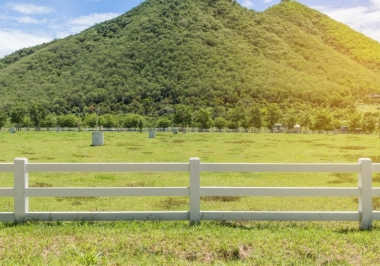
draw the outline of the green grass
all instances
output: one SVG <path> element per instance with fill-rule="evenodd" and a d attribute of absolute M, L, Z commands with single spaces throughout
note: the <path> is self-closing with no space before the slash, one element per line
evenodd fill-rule
<path fill-rule="evenodd" d="M 377 265 L 380 230 L 379 222 L 375 222 L 372 231 L 359 231 L 357 222 L 203 222 L 199 225 L 179 222 L 28 222 L 24 224 L 0 223 L 0 265 L 198 265 L 203 264 L 226 265 Z M 91 148 L 91 133 L 81 132 L 19 132 L 12 134 L 0 132 L 1 162 L 11 162 L 17 157 L 26 157 L 31 162 L 188 162 L 190 157 L 199 157 L 202 162 L 277 162 L 281 163 L 338 162 L 354 163 L 361 157 L 370 157 L 375 162 L 380 162 L 378 135 L 310 135 L 227 133 L 189 133 L 185 134 L 157 133 L 156 139 L 148 139 L 148 133 L 105 133 L 105 146 Z M 189 186 L 188 173 L 29 173 L 29 184 L 33 187 L 133 187 Z M 29 209 L 33 211 L 106 211 L 189 210 L 188 197 L 87 197 L 57 198 L 30 198 Z M 202 197 L 201 210 L 285 210 L 356 211 L 358 207 L 356 197 Z M 338 173 L 299 174 L 283 173 L 201 173 L 201 186 L 237 186 L 354 187 L 358 185 L 356 174 Z M 0 197 L 0 212 L 13 211 L 13 199 Z M 12 174 L 0 173 L 0 187 L 13 187 Z M 374 172 L 374 185 L 380 186 L 380 174 Z M 380 210 L 380 200 L 376 197 L 373 202 L 375 210 Z"/>

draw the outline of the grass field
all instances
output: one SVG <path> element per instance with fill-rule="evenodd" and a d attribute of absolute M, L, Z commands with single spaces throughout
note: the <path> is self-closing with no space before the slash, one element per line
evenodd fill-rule
<path fill-rule="evenodd" d="M 358 223 L 344 222 L 203 222 L 199 225 L 191 225 L 187 222 L 31 222 L 21 225 L 0 222 L 0 265 L 199 265 L 204 264 L 227 265 L 376 265 L 380 263 L 378 256 L 380 231 L 379 223 L 374 223 L 373 231 L 358 231 Z M 13 134 L 0 132 L 0 162 L 11 162 L 17 157 L 26 157 L 31 162 L 187 162 L 190 157 L 199 157 L 202 162 L 272 162 L 295 163 L 320 162 L 355 162 L 362 157 L 370 158 L 375 162 L 380 162 L 379 135 L 311 135 L 228 133 L 189 133 L 185 134 L 157 133 L 156 139 L 148 139 L 148 133 L 105 133 L 105 146 L 91 147 L 91 132 L 20 132 Z M 29 173 L 29 185 L 39 187 L 107 187 L 138 187 L 189 186 L 188 173 Z M 154 197 L 112 198 L 108 197 L 88 198 L 30 198 L 29 207 L 30 211 L 69 211 L 188 210 L 188 197 Z M 353 174 L 335 173 L 308 174 L 260 173 L 201 173 L 201 186 L 239 186 L 350 187 L 357 186 L 357 176 Z M 302 197 L 208 197 L 202 199 L 201 210 L 328 210 L 357 211 L 357 199 L 348 197 L 321 198 Z M 0 198 L 0 212 L 13 211 L 13 199 Z M 13 187 L 12 174 L 0 173 L 0 187 Z M 380 174 L 374 174 L 374 186 L 380 186 Z M 373 204 L 375 210 L 380 210 L 380 200 L 375 198 Z"/>

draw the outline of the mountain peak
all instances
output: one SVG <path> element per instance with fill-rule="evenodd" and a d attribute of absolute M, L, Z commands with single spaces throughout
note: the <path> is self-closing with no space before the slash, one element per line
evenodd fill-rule
<path fill-rule="evenodd" d="M 236 1 L 226 0 L 147 0 L 139 6 L 116 18 L 96 25 L 78 34 L 40 46 L 22 49 L 0 60 L 0 91 L 5 95 L 0 106 L 6 108 L 18 100 L 31 103 L 40 102 L 47 106 L 62 106 L 65 111 L 95 104 L 106 104 L 112 110 L 129 110 L 137 104 L 149 106 L 156 113 L 168 106 L 180 103 L 196 106 L 233 106 L 243 98 L 256 102 L 266 101 L 280 104 L 284 107 L 304 103 L 314 106 L 320 105 L 343 108 L 351 104 L 357 95 L 358 87 L 362 96 L 380 92 L 380 44 L 314 10 L 296 2 L 282 2 L 260 13 L 241 7 Z"/>

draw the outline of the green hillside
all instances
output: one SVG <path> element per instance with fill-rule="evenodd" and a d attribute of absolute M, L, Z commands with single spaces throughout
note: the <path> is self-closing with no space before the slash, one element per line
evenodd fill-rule
<path fill-rule="evenodd" d="M 62 113 L 92 105 L 108 106 L 110 111 L 120 110 L 148 114 L 160 114 L 175 104 L 182 103 L 197 107 L 218 106 L 233 107 L 240 101 L 277 103 L 282 108 L 304 104 L 314 107 L 318 106 L 344 108 L 353 104 L 357 97 L 364 101 L 368 94 L 380 93 L 380 44 L 366 37 L 314 10 L 295 2 L 282 3 L 260 13 L 249 10 L 230 0 L 147 0 L 136 8 L 112 20 L 95 25 L 79 34 L 38 46 L 20 50 L 0 60 L 0 90 L 2 97 L 0 107 L 8 111 L 15 102 L 20 101 L 27 105 L 41 103 L 52 112 Z"/>

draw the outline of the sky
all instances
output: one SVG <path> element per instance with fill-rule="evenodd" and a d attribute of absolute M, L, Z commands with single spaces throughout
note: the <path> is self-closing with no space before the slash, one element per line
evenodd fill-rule
<path fill-rule="evenodd" d="M 56 39 L 60 39 L 80 32 L 95 24 L 108 20 L 122 14 L 139 5 L 144 0 L 0 0 L 0 58 L 22 48 L 29 47 Z M 297 1 L 312 8 L 316 9 L 362 33 L 380 42 L 380 0 L 299 0 Z M 263 11 L 267 8 L 280 2 L 280 0 L 236 0 L 243 6 L 256 11 Z"/>

